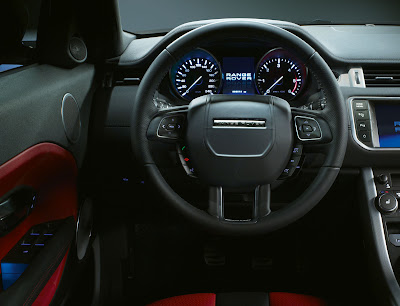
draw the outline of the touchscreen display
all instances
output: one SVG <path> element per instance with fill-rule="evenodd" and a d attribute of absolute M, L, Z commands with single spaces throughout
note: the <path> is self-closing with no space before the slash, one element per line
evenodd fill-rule
<path fill-rule="evenodd" d="M 222 68 L 224 75 L 224 79 L 223 94 L 255 94 L 253 81 L 254 73 L 254 57 L 224 57 L 222 61 Z"/>
<path fill-rule="evenodd" d="M 378 131 L 380 147 L 400 147 L 400 104 L 375 104 L 375 109 Z"/>

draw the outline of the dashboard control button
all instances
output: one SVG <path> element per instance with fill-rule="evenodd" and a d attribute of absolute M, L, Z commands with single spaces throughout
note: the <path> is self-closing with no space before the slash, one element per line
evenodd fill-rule
<path fill-rule="evenodd" d="M 379 211 L 386 214 L 387 213 L 391 213 L 397 210 L 398 206 L 398 204 L 397 200 L 393 195 L 389 193 L 385 193 L 378 198 L 378 202 L 377 204 Z"/>
<path fill-rule="evenodd" d="M 397 247 L 400 246 L 400 234 L 389 234 L 389 240 L 393 245 Z"/>
<path fill-rule="evenodd" d="M 357 109 L 354 113 L 355 119 L 357 120 L 361 120 L 370 119 L 369 114 L 370 113 L 366 110 L 362 111 L 357 111 Z"/>
<path fill-rule="evenodd" d="M 358 131 L 358 137 L 361 141 L 365 143 L 366 142 L 370 142 L 371 140 L 371 132 L 369 131 Z"/>
<path fill-rule="evenodd" d="M 365 100 L 356 100 L 354 101 L 353 102 L 353 108 L 355 111 L 360 110 L 367 110 L 368 108 L 368 102 Z"/>
<path fill-rule="evenodd" d="M 393 191 L 394 196 L 398 199 L 400 199 L 400 192 L 398 189 L 397 191 Z"/>
<path fill-rule="evenodd" d="M 380 175 L 376 177 L 376 181 L 380 184 L 384 185 L 388 183 L 389 182 L 389 178 L 388 175 L 384 174 L 380 174 Z"/>
<path fill-rule="evenodd" d="M 356 125 L 356 129 L 359 131 L 369 131 L 370 129 L 370 122 L 366 120 L 358 120 Z"/>

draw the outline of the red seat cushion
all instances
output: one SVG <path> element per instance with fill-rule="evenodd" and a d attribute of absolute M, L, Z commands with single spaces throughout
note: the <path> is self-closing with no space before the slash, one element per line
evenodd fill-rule
<path fill-rule="evenodd" d="M 216 295 L 212 293 L 200 293 L 198 294 L 191 294 L 173 297 L 161 300 L 150 304 L 152 306 L 185 306 L 189 305 L 194 306 L 215 306 L 216 300 Z"/>
<path fill-rule="evenodd" d="M 327 305 L 324 301 L 318 298 L 311 296 L 298 294 L 279 292 L 271 292 L 273 293 L 269 293 L 270 305 L 271 306 L 323 306 Z"/>
<path fill-rule="evenodd" d="M 174 297 L 169 298 L 158 301 L 151 304 L 148 306 L 215 306 L 219 295 L 212 293 L 201 293 L 199 294 L 193 294 L 185 295 Z M 327 304 L 322 300 L 318 298 L 306 295 L 278 292 L 274 292 L 269 294 L 269 305 L 272 306 L 326 306 Z M 257 306 L 256 304 L 251 306 Z M 250 295 L 252 293 L 247 293 Z"/>

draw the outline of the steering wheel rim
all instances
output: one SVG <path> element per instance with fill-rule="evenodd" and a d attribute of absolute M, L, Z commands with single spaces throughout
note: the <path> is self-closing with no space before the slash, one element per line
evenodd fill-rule
<path fill-rule="evenodd" d="M 203 26 L 189 32 L 176 40 L 166 47 L 149 67 L 140 84 L 133 109 L 131 127 L 132 148 L 140 162 L 144 164 L 147 174 L 161 194 L 172 207 L 193 223 L 202 228 L 219 234 L 232 235 L 250 235 L 265 234 L 283 227 L 302 217 L 316 205 L 328 191 L 334 182 L 338 174 L 344 158 L 347 142 L 347 113 L 344 101 L 336 79 L 327 64 L 315 50 L 304 41 L 290 32 L 275 26 L 258 21 L 235 21 L 231 20 L 218 22 Z M 152 157 L 146 133 L 152 119 L 158 111 L 151 102 L 161 82 L 170 68 L 182 55 L 206 42 L 223 38 L 252 38 L 260 40 L 277 42 L 285 47 L 296 51 L 296 56 L 307 65 L 317 80 L 327 100 L 327 107 L 317 114 L 327 121 L 332 133 L 332 139 L 328 145 L 327 155 L 324 163 L 310 186 L 294 201 L 288 204 L 283 208 L 268 215 L 253 223 L 235 223 L 223 222 L 208 213 L 193 206 L 178 195 L 169 185 L 161 174 Z"/>

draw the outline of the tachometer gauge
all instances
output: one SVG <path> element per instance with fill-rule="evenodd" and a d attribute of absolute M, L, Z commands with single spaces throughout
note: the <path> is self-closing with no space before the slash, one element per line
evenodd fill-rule
<path fill-rule="evenodd" d="M 264 56 L 257 65 L 255 76 L 255 81 L 258 92 L 263 95 L 272 95 L 280 97 L 286 100 L 291 100 L 297 96 L 304 87 L 306 75 L 306 67 L 285 50 L 279 48 L 271 51 L 264 55 Z"/>
<path fill-rule="evenodd" d="M 220 66 L 216 59 L 208 52 L 202 49 L 197 49 L 183 56 L 172 68 L 170 74 L 172 84 L 177 93 L 183 98 L 190 101 L 193 99 L 203 95 L 211 94 L 215 94 L 219 92 L 222 78 Z"/>

